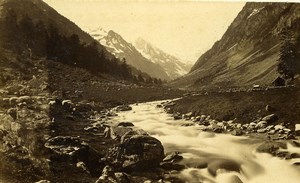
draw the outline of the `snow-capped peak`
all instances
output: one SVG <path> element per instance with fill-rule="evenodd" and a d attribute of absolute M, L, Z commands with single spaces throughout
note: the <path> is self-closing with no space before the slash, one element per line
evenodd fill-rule
<path fill-rule="evenodd" d="M 152 45 L 146 41 L 141 38 L 138 38 L 135 43 L 135 47 L 141 52 L 143 56 L 147 58 L 154 63 L 157 64 L 161 65 L 168 74 L 170 78 L 174 79 L 183 75 L 189 72 L 190 67 L 192 66 L 184 63 L 183 63 L 177 58 L 176 57 L 166 53 Z"/>
<path fill-rule="evenodd" d="M 108 35 L 108 32 L 104 29 L 101 27 L 99 27 L 95 29 L 90 29 L 89 32 L 91 36 L 95 38 L 95 39 L 99 41 L 100 40 L 104 38 L 104 37 Z"/>

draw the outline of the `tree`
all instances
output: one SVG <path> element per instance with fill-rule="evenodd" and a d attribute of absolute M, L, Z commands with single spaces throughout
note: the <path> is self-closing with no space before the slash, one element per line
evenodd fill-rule
<path fill-rule="evenodd" d="M 146 79 L 146 83 L 152 84 L 153 83 L 153 79 L 150 77 Z"/>
<path fill-rule="evenodd" d="M 138 76 L 138 81 L 141 82 L 145 82 L 145 81 L 142 75 L 140 73 Z"/>
<path fill-rule="evenodd" d="M 21 30 L 22 34 L 23 33 L 26 40 L 27 41 L 31 40 L 32 38 L 33 40 L 35 27 L 31 18 L 27 15 L 25 15 L 20 21 L 19 26 Z"/>
<path fill-rule="evenodd" d="M 292 31 L 288 29 L 286 29 L 282 31 L 280 35 L 281 36 L 282 44 L 280 52 L 279 62 L 277 70 L 285 79 L 294 79 L 295 71 L 296 59 L 296 55 L 297 51 L 295 42 L 293 36 L 294 36 Z"/>
<path fill-rule="evenodd" d="M 162 85 L 162 83 L 163 83 L 161 79 L 158 79 L 158 85 Z"/>
<path fill-rule="evenodd" d="M 121 74 L 123 78 L 128 79 L 130 78 L 131 74 L 130 68 L 129 67 L 127 63 L 126 64 L 126 59 L 124 58 L 122 59 L 121 68 Z"/>

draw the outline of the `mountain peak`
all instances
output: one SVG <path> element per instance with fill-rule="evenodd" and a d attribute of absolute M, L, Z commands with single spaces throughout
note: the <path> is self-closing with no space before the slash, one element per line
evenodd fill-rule
<path fill-rule="evenodd" d="M 128 64 L 148 74 L 152 77 L 159 78 L 163 80 L 170 80 L 170 78 L 161 66 L 153 63 L 143 56 L 132 44 L 128 42 L 120 35 L 114 31 L 113 30 L 109 30 L 106 34 L 102 34 L 98 32 L 91 32 L 90 34 L 103 45 L 104 45 L 109 52 L 113 54 L 117 57 L 123 59 L 121 58 L 125 58 Z"/>
<path fill-rule="evenodd" d="M 161 65 L 172 79 L 175 79 L 182 76 L 188 72 L 191 66 L 191 65 L 183 63 L 177 58 L 157 48 L 150 43 L 143 39 L 144 38 L 139 37 L 135 42 L 135 46 L 143 55 L 154 63 Z"/>

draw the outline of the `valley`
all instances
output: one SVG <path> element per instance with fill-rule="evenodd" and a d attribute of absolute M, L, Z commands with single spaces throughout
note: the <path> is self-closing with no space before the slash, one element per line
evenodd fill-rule
<path fill-rule="evenodd" d="M 1 0 L 0 5 L 0 183 L 181 183 L 234 183 L 297 182 L 300 177 L 299 171 L 300 157 L 300 85 L 299 74 L 300 42 L 298 30 L 300 5 L 296 3 L 246 3 L 220 39 L 192 65 L 188 62 L 165 51 L 140 37 L 130 42 L 114 30 L 107 31 L 102 28 L 83 30 L 75 23 L 41 0 Z"/>

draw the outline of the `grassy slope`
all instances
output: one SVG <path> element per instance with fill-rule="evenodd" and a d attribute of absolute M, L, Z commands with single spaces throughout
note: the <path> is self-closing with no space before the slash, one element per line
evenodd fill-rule
<path fill-rule="evenodd" d="M 211 115 L 212 118 L 221 121 L 225 118 L 229 117 L 232 119 L 237 118 L 237 121 L 243 123 L 248 123 L 260 117 L 262 117 L 268 114 L 274 113 L 279 116 L 279 123 L 281 122 L 300 123 L 300 91 L 296 88 L 282 88 L 280 89 L 275 89 L 264 91 L 241 92 L 231 93 L 209 93 L 208 95 L 204 95 L 186 97 L 176 102 L 176 104 L 173 109 L 174 112 L 179 112 L 183 114 L 192 111 L 196 115 Z M 273 112 L 269 112 L 265 110 L 266 105 L 272 106 L 276 110 Z"/>

